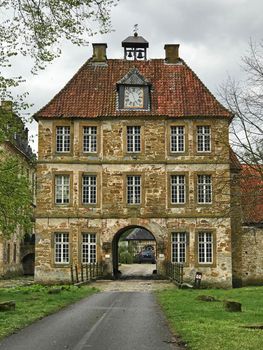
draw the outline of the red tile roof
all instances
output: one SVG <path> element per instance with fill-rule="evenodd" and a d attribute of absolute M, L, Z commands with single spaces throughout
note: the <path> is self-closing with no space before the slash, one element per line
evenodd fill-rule
<path fill-rule="evenodd" d="M 95 118 L 99 116 L 109 116 L 148 115 L 152 116 L 163 115 L 171 117 L 192 116 L 212 116 L 231 117 L 232 113 L 222 106 L 199 79 L 195 73 L 181 60 L 178 64 L 166 64 L 163 59 L 156 59 L 144 61 L 132 61 L 117 59 L 109 59 L 106 64 L 96 64 L 88 60 L 58 94 L 45 106 L 35 114 L 34 118 L 42 117 L 49 118 L 61 116 L 68 117 Z M 137 67 L 140 73 L 152 83 L 151 102 L 151 111 L 118 111 L 117 106 L 117 102 L 116 83 L 134 67 Z"/>
<path fill-rule="evenodd" d="M 241 180 L 241 201 L 243 212 L 243 221 L 248 224 L 263 223 L 263 166 L 258 168 L 248 165 L 242 165 Z"/>

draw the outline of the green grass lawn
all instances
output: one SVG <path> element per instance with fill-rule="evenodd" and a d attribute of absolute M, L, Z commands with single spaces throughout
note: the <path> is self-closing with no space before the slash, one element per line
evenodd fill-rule
<path fill-rule="evenodd" d="M 0 288 L 0 302 L 14 300 L 16 303 L 16 309 L 13 311 L 8 311 L 0 312 L 0 338 L 8 335 L 25 326 L 30 324 L 34 321 L 58 310 L 65 306 L 85 297 L 97 292 L 95 288 L 84 286 L 80 288 L 73 286 L 64 286 L 59 294 L 49 294 L 48 291 L 55 287 L 48 287 L 37 285 L 33 285 L 31 286 L 9 288 Z M 57 287 L 61 289 L 61 286 Z"/>
<path fill-rule="evenodd" d="M 187 348 L 193 350 L 256 350 L 263 349 L 263 330 L 247 329 L 241 327 L 245 325 L 263 325 L 263 287 L 251 287 L 228 290 L 166 290 L 156 292 L 157 297 L 168 319 L 174 333 L 180 336 L 187 344 Z M 230 300 L 242 303 L 242 312 L 225 312 L 222 300 Z M 198 295 L 210 295 L 220 300 L 219 302 L 208 302 L 200 301 L 196 299 Z"/>

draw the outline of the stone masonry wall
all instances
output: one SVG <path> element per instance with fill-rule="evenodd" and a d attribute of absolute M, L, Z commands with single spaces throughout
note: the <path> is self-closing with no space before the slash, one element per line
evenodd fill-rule
<path fill-rule="evenodd" d="M 242 265 L 240 269 L 240 273 L 242 277 L 242 285 L 263 285 L 263 227 L 249 226 L 244 226 L 241 234 L 242 256 Z"/>
<path fill-rule="evenodd" d="M 72 120 L 64 119 L 51 121 L 43 119 L 39 121 L 39 160 L 37 170 L 36 248 L 36 280 L 44 282 L 70 280 L 69 266 L 58 267 L 53 264 L 54 259 L 52 238 L 55 231 L 65 231 L 70 233 L 71 262 L 80 263 L 79 249 L 81 232 L 95 232 L 97 236 L 98 259 L 106 262 L 110 273 L 112 267 L 111 252 L 105 252 L 102 248 L 104 242 L 111 244 L 115 234 L 125 227 L 138 226 L 146 228 L 155 236 L 157 243 L 157 267 L 160 273 L 164 268 L 164 262 L 171 259 L 171 231 L 176 230 L 184 230 L 189 233 L 188 259 L 185 269 L 185 278 L 192 281 L 196 271 L 202 271 L 206 283 L 230 287 L 232 282 L 230 195 L 230 180 L 228 134 L 228 121 L 223 119 L 185 119 L 169 120 L 165 118 L 148 118 L 115 120 L 110 118 L 95 120 Z M 197 261 L 197 233 L 201 230 L 210 230 L 213 234 L 215 248 L 213 265 L 200 266 Z M 98 184 L 98 197 L 96 206 L 89 207 L 81 205 L 81 176 L 83 172 L 97 174 Z M 54 205 L 54 174 L 68 172 L 71 177 L 71 199 L 69 205 Z M 142 176 L 142 203 L 139 207 L 126 205 L 126 174 L 138 174 Z M 197 203 L 196 178 L 199 173 L 213 175 L 213 204 L 201 205 Z M 64 125 L 71 126 L 73 142 L 71 154 L 56 154 L 54 141 L 55 125 Z M 169 152 L 169 133 L 170 125 L 186 125 L 186 153 L 179 155 L 174 155 Z M 186 175 L 186 203 L 182 205 L 171 205 L 169 176 L 177 173 Z M 98 125 L 98 154 L 83 154 L 81 147 L 81 129 L 82 125 Z M 140 125 L 142 129 L 142 152 L 138 154 L 130 154 L 125 151 L 126 139 L 125 131 L 127 125 Z M 196 125 L 210 125 L 212 130 L 212 152 L 207 154 L 196 154 Z"/>

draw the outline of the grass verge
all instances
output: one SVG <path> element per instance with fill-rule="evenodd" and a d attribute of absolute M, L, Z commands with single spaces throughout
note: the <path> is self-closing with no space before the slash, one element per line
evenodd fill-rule
<path fill-rule="evenodd" d="M 263 287 L 251 287 L 228 290 L 165 290 L 156 292 L 157 298 L 168 319 L 174 333 L 180 336 L 183 341 L 187 343 L 187 348 L 193 350 L 198 350 L 202 349 L 209 350 L 248 350 L 263 349 L 263 330 L 249 329 L 243 328 L 243 326 L 252 325 L 263 325 Z M 223 305 L 223 300 L 230 300 L 242 303 L 242 313 L 225 312 Z M 207 295 L 212 296 L 220 301 L 215 302 L 208 302 L 197 300 L 198 295 Z"/>
<path fill-rule="evenodd" d="M 13 311 L 8 311 L 0 312 L 0 339 L 15 332 L 16 331 L 30 324 L 34 321 L 57 311 L 65 306 L 90 295 L 98 291 L 95 287 L 83 286 L 80 288 L 73 286 L 60 286 L 56 288 L 61 288 L 61 292 L 54 294 L 49 294 L 49 291 L 56 287 L 48 287 L 35 284 L 36 285 L 28 286 L 9 288 L 0 288 L 0 302 L 14 300 L 16 303 L 16 309 Z"/>

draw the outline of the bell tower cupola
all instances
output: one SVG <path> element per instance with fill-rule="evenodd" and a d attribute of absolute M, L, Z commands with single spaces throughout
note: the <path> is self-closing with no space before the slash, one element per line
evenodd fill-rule
<path fill-rule="evenodd" d="M 124 59 L 129 60 L 146 60 L 147 58 L 147 48 L 149 47 L 149 43 L 143 37 L 138 35 L 138 26 L 137 23 L 134 27 L 134 35 L 132 36 L 127 37 L 123 42 L 122 40 L 122 47 L 124 47 Z"/>

